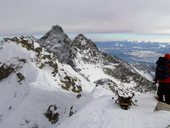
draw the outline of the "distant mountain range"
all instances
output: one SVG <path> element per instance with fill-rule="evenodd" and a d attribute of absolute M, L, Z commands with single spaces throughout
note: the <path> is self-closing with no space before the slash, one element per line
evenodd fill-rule
<path fill-rule="evenodd" d="M 136 63 L 147 64 L 154 66 L 155 66 L 155 63 L 159 56 L 161 56 L 166 53 L 169 53 L 170 51 L 169 52 L 170 47 L 170 43 L 165 43 L 141 41 L 135 41 L 123 40 L 121 41 L 115 41 L 99 42 L 95 42 L 95 43 L 100 50 L 105 52 L 109 54 L 109 55 L 116 56 L 132 64 Z M 73 35 L 76 36 L 76 34 L 65 34 L 64 32 L 64 34 L 70 41 L 73 37 Z M 5 37 L 1 36 L 0 35 L 0 40 L 1 40 Z M 42 37 L 43 36 L 38 36 L 38 38 Z M 71 35 L 71 39 L 69 36 L 68 38 L 68 35 L 70 36 Z M 35 37 L 37 37 L 36 35 Z"/>
<path fill-rule="evenodd" d="M 128 63 L 132 65 L 142 72 L 144 73 L 147 78 L 151 80 L 154 78 L 155 72 L 156 62 L 159 57 L 164 55 L 165 53 L 169 53 L 170 45 L 170 43 L 149 42 L 141 41 L 112 41 L 110 42 L 96 42 L 97 47 L 102 51 L 103 51 L 113 56 L 117 56 L 122 59 Z"/>
<path fill-rule="evenodd" d="M 166 43 L 152 42 L 134 41 L 112 41 L 110 42 L 96 42 L 96 44 L 98 47 L 98 48 L 107 53 L 111 55 L 115 55 L 128 62 L 129 63 L 133 64 L 136 63 L 142 63 L 146 64 L 155 65 L 155 63 L 159 56 L 161 56 L 166 53 L 169 53 L 170 51 L 170 43 Z"/>

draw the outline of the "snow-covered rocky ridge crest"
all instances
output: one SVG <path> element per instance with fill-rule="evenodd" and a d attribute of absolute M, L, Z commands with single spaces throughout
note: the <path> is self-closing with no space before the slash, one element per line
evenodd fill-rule
<path fill-rule="evenodd" d="M 142 92 L 150 91 L 155 90 L 155 88 L 149 80 L 145 78 L 145 76 L 139 71 L 134 67 L 130 65 L 124 61 L 120 59 L 115 56 L 111 56 L 107 54 L 100 51 L 97 47 L 94 42 L 89 39 L 86 38 L 83 34 L 79 34 L 72 42 L 66 34 L 65 34 L 63 30 L 60 26 L 57 25 L 52 27 L 52 29 L 39 40 L 38 41 L 40 44 L 56 55 L 60 62 L 65 63 L 71 65 L 73 69 L 85 78 L 90 82 L 95 83 L 99 85 L 105 86 L 106 88 L 111 87 L 113 91 L 120 87 L 124 88 L 128 87 L 129 88 L 131 87 L 136 90 Z"/>

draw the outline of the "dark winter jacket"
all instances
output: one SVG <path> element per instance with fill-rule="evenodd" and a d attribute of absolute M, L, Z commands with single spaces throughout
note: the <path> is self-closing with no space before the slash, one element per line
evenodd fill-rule
<path fill-rule="evenodd" d="M 170 83 L 170 77 L 167 78 L 162 80 L 159 80 L 159 83 Z M 165 54 L 164 57 L 165 58 L 169 60 L 170 60 L 170 54 Z M 169 71 L 170 73 L 170 69 L 169 67 Z M 170 63 L 169 66 L 170 68 Z"/>

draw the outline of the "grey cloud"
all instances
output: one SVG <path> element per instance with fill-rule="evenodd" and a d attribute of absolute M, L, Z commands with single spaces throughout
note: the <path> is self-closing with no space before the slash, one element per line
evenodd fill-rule
<path fill-rule="evenodd" d="M 170 34 L 170 17 L 168 13 L 170 12 L 170 0 L 87 0 L 81 1 L 83 0 L 0 0 L 0 34 L 25 33 L 35 33 L 48 31 L 52 25 L 57 24 L 61 25 L 66 32 L 83 32 L 81 33 L 90 32 L 108 32 L 119 33 L 121 32 L 128 33 L 157 34 Z"/>

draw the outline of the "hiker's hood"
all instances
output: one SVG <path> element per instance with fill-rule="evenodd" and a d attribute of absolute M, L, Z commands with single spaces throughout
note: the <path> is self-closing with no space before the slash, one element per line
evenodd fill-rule
<path fill-rule="evenodd" d="M 164 58 L 169 59 L 170 59 L 170 54 L 166 54 L 165 53 Z"/>

